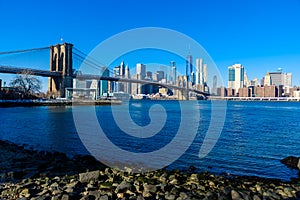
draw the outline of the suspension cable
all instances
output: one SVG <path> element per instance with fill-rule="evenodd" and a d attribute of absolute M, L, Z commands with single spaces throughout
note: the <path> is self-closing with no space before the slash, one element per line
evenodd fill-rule
<path fill-rule="evenodd" d="M 12 51 L 0 52 L 0 55 L 9 54 L 20 53 L 33 51 L 44 50 L 49 49 L 49 47 L 43 47 L 41 48 L 36 48 L 21 50 L 16 50 Z"/>

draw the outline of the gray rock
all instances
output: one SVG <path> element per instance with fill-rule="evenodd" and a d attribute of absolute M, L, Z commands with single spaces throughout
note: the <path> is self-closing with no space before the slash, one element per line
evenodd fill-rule
<path fill-rule="evenodd" d="M 145 200 L 143 196 L 142 195 L 138 195 L 137 198 L 137 200 Z"/>
<path fill-rule="evenodd" d="M 146 190 L 150 192 L 151 193 L 155 193 L 157 190 L 156 186 L 154 185 L 149 184 L 145 183 L 144 185 L 143 183 L 144 190 Z"/>
<path fill-rule="evenodd" d="M 235 190 L 231 190 L 231 196 L 232 200 L 239 200 L 243 199 L 240 194 L 236 191 Z"/>
<path fill-rule="evenodd" d="M 165 194 L 165 199 L 168 200 L 173 200 L 177 197 L 175 195 L 168 193 Z"/>
<path fill-rule="evenodd" d="M 121 192 L 125 192 L 126 190 L 130 190 L 132 186 L 131 184 L 125 181 L 123 181 L 116 187 L 115 192 L 117 193 Z"/>
<path fill-rule="evenodd" d="M 98 179 L 100 175 L 100 171 L 98 170 L 96 171 L 88 172 L 84 173 L 80 173 L 79 176 L 79 181 L 82 182 L 89 182 L 93 180 L 94 181 Z"/>
<path fill-rule="evenodd" d="M 61 200 L 69 200 L 70 199 L 68 194 L 64 194 L 61 198 Z"/>
<path fill-rule="evenodd" d="M 261 199 L 258 195 L 254 195 L 253 198 L 253 200 L 261 200 Z"/>
<path fill-rule="evenodd" d="M 213 200 L 217 199 L 217 195 L 214 193 L 210 191 L 209 191 L 205 194 L 206 198 L 206 199 Z"/>
<path fill-rule="evenodd" d="M 101 192 L 99 191 L 89 191 L 88 195 L 90 196 L 94 196 L 96 200 L 97 199 L 100 199 L 101 195 Z"/>
<path fill-rule="evenodd" d="M 149 197 L 153 196 L 153 195 L 157 190 L 156 186 L 154 185 L 149 185 L 146 183 L 144 184 L 143 185 L 144 188 L 143 193 L 143 197 Z"/>
<path fill-rule="evenodd" d="M 102 196 L 98 199 L 101 200 L 109 200 L 109 197 L 106 195 Z"/>

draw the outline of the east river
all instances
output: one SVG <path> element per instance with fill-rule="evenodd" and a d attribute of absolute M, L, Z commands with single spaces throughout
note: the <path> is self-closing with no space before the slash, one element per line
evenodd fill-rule
<path fill-rule="evenodd" d="M 179 155 L 167 168 L 173 169 L 177 168 L 186 170 L 192 165 L 199 171 L 207 171 L 218 174 L 225 173 L 237 175 L 257 176 L 268 178 L 279 178 L 287 181 L 292 177 L 297 177 L 297 171 L 288 168 L 280 163 L 281 159 L 291 155 L 300 156 L 300 102 L 271 102 L 251 101 L 247 102 L 233 101 L 223 102 L 221 107 L 217 104 L 218 116 L 214 116 L 213 109 L 214 103 L 207 101 L 129 101 L 121 105 L 107 106 L 62 106 L 18 107 L 0 108 L 0 140 L 6 140 L 40 150 L 58 151 L 63 152 L 71 156 L 78 154 L 89 154 L 91 149 L 97 149 L 101 145 L 101 140 L 88 143 L 83 142 L 82 137 L 79 133 L 84 134 L 89 138 L 94 138 L 97 127 L 101 127 L 102 132 L 106 135 L 106 139 L 119 148 L 121 152 L 128 152 L 136 155 L 158 152 L 166 146 L 173 145 L 167 152 L 168 156 Z M 199 151 L 204 144 L 212 148 L 203 158 L 199 156 Z M 221 133 L 210 136 L 209 129 L 221 129 Z M 224 124 L 209 123 L 216 118 L 221 121 L 224 117 Z M 112 159 L 119 159 L 115 150 L 111 153 Z M 188 144 L 187 148 L 183 150 L 180 148 L 181 144 Z M 161 160 L 149 159 L 150 163 L 161 162 Z M 112 150 L 108 144 L 104 152 Z M 181 137 L 175 137 L 181 131 Z M 162 156 L 166 155 L 166 151 L 162 151 Z M 89 132 L 94 135 L 90 137 Z M 95 122 L 93 116 L 97 118 Z M 176 142 L 172 140 L 181 140 Z"/>

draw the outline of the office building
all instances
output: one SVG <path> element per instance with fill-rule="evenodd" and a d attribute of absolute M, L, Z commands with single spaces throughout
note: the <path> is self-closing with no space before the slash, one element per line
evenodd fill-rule
<path fill-rule="evenodd" d="M 193 70 L 193 66 L 192 55 L 187 55 L 186 60 L 186 76 L 189 78 L 190 77 Z"/>
<path fill-rule="evenodd" d="M 282 76 L 282 71 L 278 71 L 276 72 L 269 72 L 270 78 L 271 76 L 272 84 L 273 84 L 277 86 L 282 85 L 283 85 Z M 265 81 L 266 83 L 266 80 Z"/>
<path fill-rule="evenodd" d="M 270 86 L 274 83 L 272 83 L 272 79 L 270 73 L 267 73 L 264 78 L 264 81 L 263 85 L 266 86 Z"/>
<path fill-rule="evenodd" d="M 140 80 L 144 80 L 144 79 L 146 76 L 146 65 L 139 63 L 137 64 L 136 65 L 136 71 L 137 79 Z"/>
<path fill-rule="evenodd" d="M 104 93 L 108 93 L 109 91 L 109 81 L 105 80 L 100 80 L 98 83 L 99 87 L 98 85 L 99 90 L 98 92 L 98 96 L 103 96 Z M 103 67 L 101 70 L 102 75 L 101 73 L 101 75 L 105 77 L 109 77 L 109 69 L 107 67 Z"/>
<path fill-rule="evenodd" d="M 281 84 L 285 87 L 288 87 L 289 88 L 293 87 L 292 82 L 292 73 L 283 73 L 282 78 L 282 83 L 284 84 Z"/>
<path fill-rule="evenodd" d="M 204 80 L 203 65 L 203 59 L 201 58 L 197 58 L 196 61 L 196 85 L 202 85 L 204 84 Z"/>
<path fill-rule="evenodd" d="M 228 67 L 228 75 L 229 73 L 228 80 L 228 88 L 230 88 L 234 89 L 237 94 L 239 88 L 243 88 L 244 86 L 244 67 L 240 64 L 235 64 L 233 65 Z"/>
<path fill-rule="evenodd" d="M 131 83 L 127 82 L 128 83 L 124 83 L 124 92 L 128 94 L 131 94 Z M 124 78 L 130 79 L 130 73 L 128 65 L 125 67 L 125 71 Z"/>
<path fill-rule="evenodd" d="M 177 77 L 177 72 L 176 65 L 174 61 L 171 61 L 170 64 L 171 69 L 170 76 L 170 80 L 171 84 L 172 84 L 176 85 Z"/>

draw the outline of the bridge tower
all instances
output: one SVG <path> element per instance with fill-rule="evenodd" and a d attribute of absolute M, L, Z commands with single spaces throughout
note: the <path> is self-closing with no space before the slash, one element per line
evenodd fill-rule
<path fill-rule="evenodd" d="M 56 97 L 65 97 L 65 89 L 68 88 L 73 88 L 73 78 L 72 57 L 72 49 L 73 45 L 69 43 L 65 43 L 61 44 L 58 44 L 54 46 L 50 46 L 50 71 L 53 72 L 59 72 L 63 75 L 60 77 L 50 77 L 48 81 L 48 92 Z"/>
<path fill-rule="evenodd" d="M 188 76 L 178 76 L 177 86 L 182 87 L 187 89 L 185 90 L 178 90 L 177 95 L 177 99 L 180 100 L 189 100 L 189 95 L 188 86 L 189 88 Z"/>

